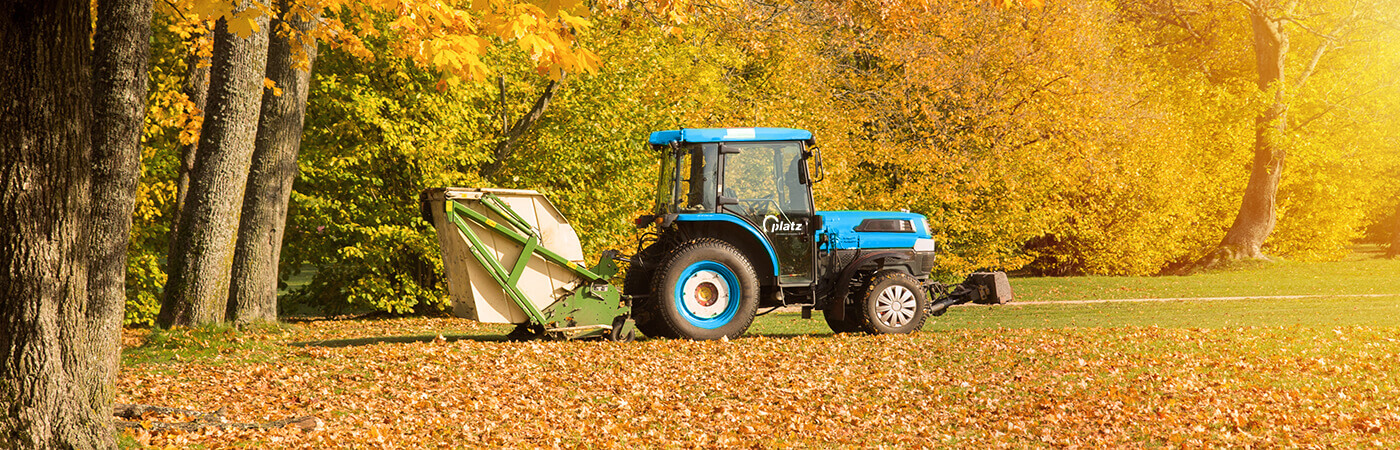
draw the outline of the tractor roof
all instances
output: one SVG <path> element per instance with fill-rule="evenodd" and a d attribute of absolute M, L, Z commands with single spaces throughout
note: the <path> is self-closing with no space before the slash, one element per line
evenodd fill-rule
<path fill-rule="evenodd" d="M 812 133 L 806 130 L 786 128 L 693 128 L 691 129 L 670 130 L 654 132 L 650 135 L 649 143 L 655 145 L 665 145 L 678 142 L 699 143 L 747 141 L 781 141 L 796 140 L 803 141 L 812 139 Z"/>

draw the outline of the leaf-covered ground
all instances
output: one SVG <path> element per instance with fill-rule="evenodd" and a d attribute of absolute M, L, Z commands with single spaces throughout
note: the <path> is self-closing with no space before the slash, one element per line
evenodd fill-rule
<path fill-rule="evenodd" d="M 495 340 L 507 330 L 459 319 L 312 322 L 256 332 L 168 332 L 146 337 L 131 331 L 117 401 L 212 411 L 223 407 L 229 421 L 255 423 L 308 415 L 318 416 L 325 424 L 307 431 L 295 426 L 269 430 L 137 431 L 130 437 L 149 446 L 427 448 L 512 447 L 726 447 L 1129 446 L 1385 446 L 1400 440 L 1399 328 L 1354 326 L 1324 327 L 1288 326 L 1198 329 L 1144 327 L 1035 329 L 992 328 L 931 330 L 908 336 L 821 335 L 821 320 L 769 315 L 755 329 L 772 333 L 776 320 L 815 334 L 792 336 L 759 335 L 726 342 L 655 340 L 626 343 L 586 342 L 507 342 Z M 154 421 L 178 421 L 180 417 L 149 417 Z"/>

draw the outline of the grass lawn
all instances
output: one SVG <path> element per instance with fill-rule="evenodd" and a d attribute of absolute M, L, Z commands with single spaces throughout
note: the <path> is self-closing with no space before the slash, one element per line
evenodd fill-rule
<path fill-rule="evenodd" d="M 1379 248 L 1365 245 L 1345 261 L 1310 263 L 1286 261 L 1247 270 L 1231 270 L 1180 276 L 1136 277 L 1111 277 L 1103 276 L 1019 278 L 1011 280 L 1017 299 L 1023 301 L 1045 301 L 1109 299 L 1313 295 L 1400 294 L 1400 259 L 1382 259 Z"/>
<path fill-rule="evenodd" d="M 224 407 L 231 422 L 263 422 L 312 414 L 325 422 L 319 429 L 137 431 L 127 438 L 128 445 L 264 448 L 769 447 L 1145 447 L 1296 446 L 1387 447 L 1400 439 L 1400 296 L 1347 297 L 1356 294 L 1400 294 L 1395 260 L 1359 259 L 1346 263 L 1288 263 L 1261 269 L 1177 277 L 1013 279 L 1020 300 L 1070 299 L 1315 294 L 1323 298 L 970 306 L 959 306 L 928 322 L 924 332 L 905 336 L 831 335 L 820 316 L 803 320 L 795 312 L 759 317 L 747 337 L 727 342 L 645 340 L 634 342 L 502 342 L 509 327 L 446 317 L 303 322 L 253 331 L 212 330 L 145 333 L 129 329 L 117 402 L 153 404 L 209 411 Z M 1337 291 L 1354 283 L 1336 277 L 1360 277 L 1368 290 Z M 1290 284 L 1309 273 L 1318 276 L 1309 283 Z M 151 417 L 156 421 L 178 421 L 180 417 Z"/>

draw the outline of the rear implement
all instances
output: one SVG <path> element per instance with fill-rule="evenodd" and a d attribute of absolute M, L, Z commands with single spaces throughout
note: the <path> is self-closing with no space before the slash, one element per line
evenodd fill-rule
<path fill-rule="evenodd" d="M 424 191 L 420 197 L 424 215 L 437 228 L 454 316 L 491 323 L 514 323 L 518 326 L 512 337 L 544 337 L 554 339 L 571 339 L 597 337 L 615 340 L 630 340 L 635 336 L 629 301 L 608 281 L 618 270 L 612 259 L 614 252 L 606 252 L 598 263 L 591 267 L 584 267 L 581 247 L 574 230 L 547 198 L 535 191 L 479 188 L 446 188 Z"/>

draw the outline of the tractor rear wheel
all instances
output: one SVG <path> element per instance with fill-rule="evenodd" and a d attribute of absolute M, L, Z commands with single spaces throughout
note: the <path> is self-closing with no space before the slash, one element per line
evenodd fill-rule
<path fill-rule="evenodd" d="M 738 337 L 744 333 L 754 319 L 758 304 L 759 289 L 757 275 L 750 262 L 731 245 L 715 239 L 697 239 L 683 245 L 669 253 L 654 275 L 650 297 L 640 306 L 646 313 L 637 315 L 638 325 L 644 332 L 648 329 L 660 329 L 663 336 L 703 340 Z"/>
<path fill-rule="evenodd" d="M 867 286 L 860 304 L 860 313 L 856 315 L 862 329 L 871 334 L 904 334 L 919 330 L 923 325 L 927 317 L 927 298 L 917 279 L 906 273 L 893 270 L 877 273 Z"/>

